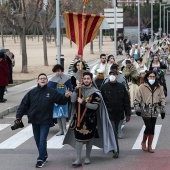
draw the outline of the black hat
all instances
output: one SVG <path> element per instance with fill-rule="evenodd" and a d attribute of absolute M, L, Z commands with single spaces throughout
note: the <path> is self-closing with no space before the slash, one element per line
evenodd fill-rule
<path fill-rule="evenodd" d="M 0 58 L 5 58 L 5 56 L 4 52 L 0 52 Z"/>
<path fill-rule="evenodd" d="M 110 70 L 109 75 L 112 73 L 112 74 L 117 75 L 118 75 L 118 74 L 117 70 L 113 69 L 114 70 Z"/>

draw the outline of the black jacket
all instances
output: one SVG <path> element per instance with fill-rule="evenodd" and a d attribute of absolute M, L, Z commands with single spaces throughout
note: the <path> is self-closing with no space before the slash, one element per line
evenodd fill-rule
<path fill-rule="evenodd" d="M 17 111 L 16 118 L 22 118 L 23 115 L 27 115 L 28 117 L 28 123 L 43 124 L 51 124 L 52 122 L 53 111 L 54 103 L 60 104 L 63 105 L 67 103 L 68 101 L 68 99 L 63 95 L 59 93 L 53 89 L 47 86 L 41 87 L 38 84 L 38 86 L 31 90 L 26 94 L 22 100 L 20 105 Z"/>
<path fill-rule="evenodd" d="M 115 83 L 108 82 L 101 87 L 101 92 L 105 103 L 108 110 L 110 120 L 120 120 L 124 119 L 124 112 L 126 116 L 130 116 L 131 114 L 130 101 L 127 90 L 125 89 L 124 85 L 121 84 L 117 82 Z"/>

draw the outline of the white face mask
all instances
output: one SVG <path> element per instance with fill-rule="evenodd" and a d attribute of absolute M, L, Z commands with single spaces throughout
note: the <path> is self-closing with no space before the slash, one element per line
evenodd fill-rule
<path fill-rule="evenodd" d="M 148 80 L 149 84 L 152 85 L 155 83 L 155 80 L 151 79 L 152 80 Z"/>
<path fill-rule="evenodd" d="M 116 77 L 114 75 L 110 75 L 109 78 L 110 81 L 113 82 L 115 81 Z"/>

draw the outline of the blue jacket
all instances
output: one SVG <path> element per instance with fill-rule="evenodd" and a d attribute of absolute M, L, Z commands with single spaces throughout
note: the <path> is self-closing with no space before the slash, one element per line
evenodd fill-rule
<path fill-rule="evenodd" d="M 28 123 L 43 124 L 51 124 L 52 122 L 53 109 L 54 103 L 59 104 L 66 104 L 68 101 L 68 99 L 63 95 L 59 93 L 53 89 L 47 86 L 41 87 L 38 84 L 38 86 L 31 90 L 26 94 L 22 100 L 20 105 L 17 111 L 16 118 L 20 118 L 21 119 L 23 115 L 27 115 L 28 117 Z"/>

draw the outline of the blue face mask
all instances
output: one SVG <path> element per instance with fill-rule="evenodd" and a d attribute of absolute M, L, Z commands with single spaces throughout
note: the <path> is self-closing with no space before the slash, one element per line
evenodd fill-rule
<path fill-rule="evenodd" d="M 155 80 L 151 79 L 152 80 L 148 80 L 149 84 L 152 85 L 155 83 Z"/>

